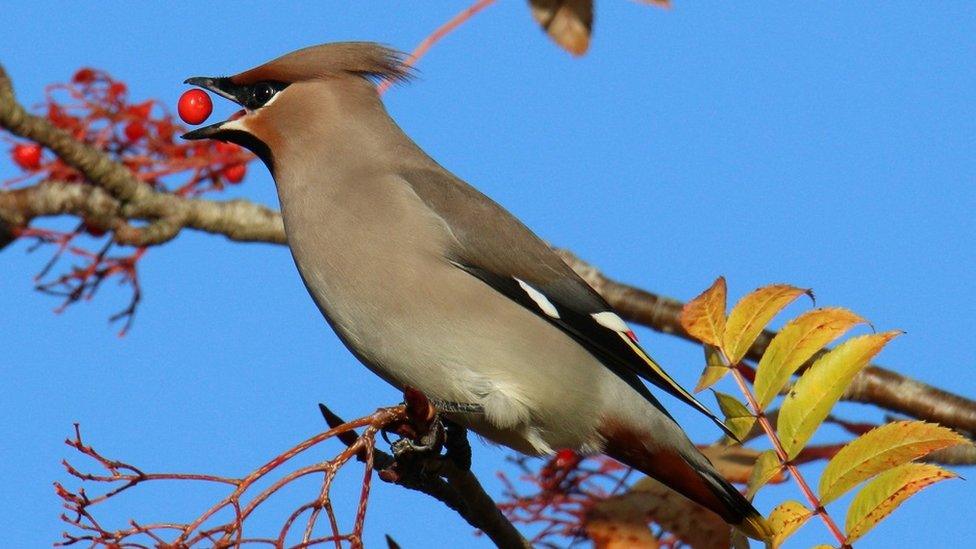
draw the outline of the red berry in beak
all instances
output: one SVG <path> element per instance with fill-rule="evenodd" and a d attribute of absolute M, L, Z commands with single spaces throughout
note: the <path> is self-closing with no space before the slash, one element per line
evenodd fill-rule
<path fill-rule="evenodd" d="M 200 124 L 206 120 L 212 112 L 212 103 L 210 98 L 203 90 L 197 89 L 192 89 L 182 94 L 178 103 L 178 112 L 181 119 L 186 123 L 195 125 Z"/>

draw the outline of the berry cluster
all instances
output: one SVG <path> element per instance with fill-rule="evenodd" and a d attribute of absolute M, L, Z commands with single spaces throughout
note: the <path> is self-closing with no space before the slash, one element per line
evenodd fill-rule
<path fill-rule="evenodd" d="M 68 82 L 48 85 L 40 111 L 53 125 L 81 141 L 101 151 L 130 170 L 135 177 L 159 191 L 189 197 L 222 190 L 243 180 L 253 156 L 236 145 L 209 141 L 183 142 L 176 137 L 186 130 L 163 104 L 156 100 L 132 101 L 126 84 L 97 69 L 81 68 Z M 18 237 L 36 240 L 36 247 L 46 245 L 54 250 L 53 258 L 38 276 L 38 290 L 65 297 L 61 308 L 92 296 L 105 279 L 115 277 L 132 288 L 133 296 L 129 307 L 116 317 L 126 320 L 125 331 L 131 321 L 139 295 L 136 266 L 147 250 L 120 247 L 108 236 L 116 226 L 103 220 L 82 219 L 75 229 L 66 231 L 35 227 L 21 228 L 17 232 Z M 17 140 L 8 135 L 0 135 L 0 139 L 9 144 L 10 158 L 21 173 L 0 183 L 0 188 L 22 187 L 46 181 L 85 185 L 92 185 L 80 172 L 53 154 L 46 153 L 41 144 Z M 204 96 L 202 101 L 196 93 L 192 114 L 206 118 L 210 100 L 202 90 L 193 90 Z M 83 263 L 53 276 L 54 266 L 65 255 L 81 259 Z"/>

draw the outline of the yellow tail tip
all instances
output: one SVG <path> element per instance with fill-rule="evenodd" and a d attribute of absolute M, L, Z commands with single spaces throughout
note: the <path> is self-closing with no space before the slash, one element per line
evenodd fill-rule
<path fill-rule="evenodd" d="M 772 529 L 766 520 L 762 516 L 757 513 L 746 517 L 738 524 L 734 526 L 748 537 L 762 541 L 769 541 L 773 535 Z"/>

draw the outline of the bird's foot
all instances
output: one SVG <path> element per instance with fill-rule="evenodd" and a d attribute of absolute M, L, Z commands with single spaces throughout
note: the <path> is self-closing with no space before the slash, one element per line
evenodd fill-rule
<path fill-rule="evenodd" d="M 437 415 L 429 423 L 425 432 L 417 434 L 401 434 L 401 438 L 391 443 L 391 449 L 394 456 L 397 460 L 409 459 L 409 456 L 420 454 L 439 454 L 443 445 L 445 437 L 443 424 Z"/>
<path fill-rule="evenodd" d="M 407 414 L 407 420 L 392 427 L 390 431 L 398 435 L 399 439 L 391 443 L 392 452 L 396 461 L 403 462 L 423 458 L 448 459 L 464 471 L 470 468 L 471 456 L 470 447 L 467 442 L 467 432 L 465 428 L 441 416 L 441 413 L 483 413 L 483 409 L 480 405 L 439 401 L 430 399 L 420 391 L 407 387 L 404 392 L 404 403 Z"/>

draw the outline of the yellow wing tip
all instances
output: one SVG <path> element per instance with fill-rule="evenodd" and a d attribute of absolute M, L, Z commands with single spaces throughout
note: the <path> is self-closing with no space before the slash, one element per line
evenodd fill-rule
<path fill-rule="evenodd" d="M 760 514 L 757 513 L 746 516 L 739 524 L 733 526 L 747 536 L 751 538 L 765 542 L 771 540 L 773 535 L 773 530 L 766 520 Z"/>

